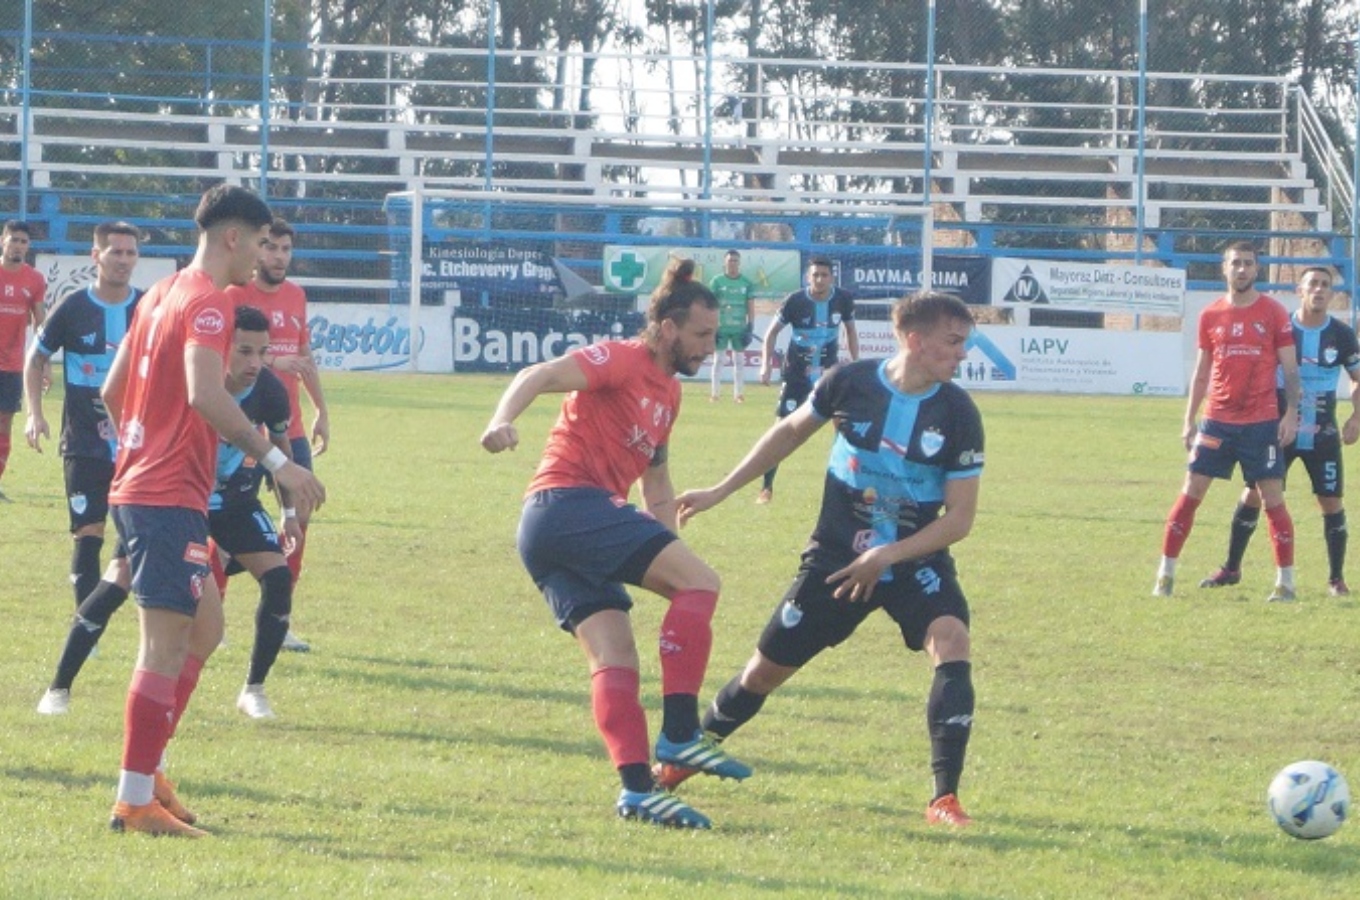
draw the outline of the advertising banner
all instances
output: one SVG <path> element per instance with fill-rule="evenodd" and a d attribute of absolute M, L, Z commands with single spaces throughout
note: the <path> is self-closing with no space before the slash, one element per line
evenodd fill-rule
<path fill-rule="evenodd" d="M 1037 307 L 1077 311 L 1180 316 L 1184 309 L 1186 278 L 1184 270 L 1160 267 L 998 258 L 992 261 L 991 296 L 993 305 L 1007 307 Z"/>
<path fill-rule="evenodd" d="M 1181 333 L 981 325 L 975 328 L 969 341 L 967 358 L 960 366 L 955 381 L 970 390 L 1164 396 L 1185 396 L 1187 378 L 1183 360 Z M 896 353 L 897 343 L 888 322 L 859 322 L 862 358 L 885 357 Z"/>
<path fill-rule="evenodd" d="M 48 308 L 76 289 L 83 288 L 94 282 L 97 268 L 89 255 L 36 254 L 34 262 L 35 268 L 46 279 L 47 289 L 45 301 Z M 142 256 L 138 260 L 131 279 L 133 285 L 144 290 L 162 278 L 174 273 L 177 267 L 174 259 Z"/>
<path fill-rule="evenodd" d="M 647 295 L 654 290 L 672 257 L 693 258 L 698 265 L 696 278 L 706 284 L 723 271 L 723 259 L 727 248 L 704 248 L 677 246 L 642 246 L 607 244 L 602 251 L 603 289 L 608 293 Z M 741 273 L 756 284 L 756 299 L 779 300 L 802 287 L 801 257 L 798 251 L 741 248 Z"/>
<path fill-rule="evenodd" d="M 882 251 L 857 251 L 850 253 L 839 253 L 834 257 L 839 267 L 839 285 L 852 291 L 858 300 L 895 300 L 924 288 L 919 253 L 887 255 Z M 967 304 L 984 305 L 991 303 L 991 261 L 985 257 L 937 255 L 932 256 L 931 289 L 956 295 Z"/>
<path fill-rule="evenodd" d="M 359 371 L 409 369 L 413 338 L 409 307 L 378 304 L 308 303 L 308 320 L 312 352 L 319 366 L 324 369 Z M 422 307 L 414 339 L 418 353 L 419 370 L 423 372 L 449 372 L 453 370 L 450 321 L 451 309 L 447 307 Z"/>

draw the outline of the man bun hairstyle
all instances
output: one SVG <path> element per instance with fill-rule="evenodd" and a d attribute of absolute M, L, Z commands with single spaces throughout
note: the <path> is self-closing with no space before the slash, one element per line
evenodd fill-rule
<path fill-rule="evenodd" d="M 715 295 L 701 282 L 694 280 L 697 264 L 692 258 L 672 258 L 658 285 L 651 295 L 647 316 L 647 323 L 642 333 L 642 338 L 653 343 L 659 336 L 661 324 L 669 319 L 679 326 L 684 325 L 694 304 L 699 302 L 704 308 L 716 310 L 719 306 Z"/>

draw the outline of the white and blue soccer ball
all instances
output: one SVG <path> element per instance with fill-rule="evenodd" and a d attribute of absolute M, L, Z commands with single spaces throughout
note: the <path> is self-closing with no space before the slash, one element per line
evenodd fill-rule
<path fill-rule="evenodd" d="M 1322 839 L 1334 834 L 1346 820 L 1349 812 L 1350 795 L 1347 780 L 1335 769 L 1326 763 L 1313 760 L 1306 760 L 1289 764 L 1275 776 L 1268 789 L 1267 798 L 1269 812 L 1281 829 L 1294 837 L 1306 840 Z"/>

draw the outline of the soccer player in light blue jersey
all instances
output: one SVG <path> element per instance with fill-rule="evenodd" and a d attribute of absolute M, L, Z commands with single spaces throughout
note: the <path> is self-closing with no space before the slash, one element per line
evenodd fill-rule
<path fill-rule="evenodd" d="M 745 669 L 718 692 L 701 725 L 718 742 L 758 714 L 767 697 L 824 650 L 842 643 L 872 611 L 881 608 L 898 624 L 908 649 L 928 652 L 935 672 L 926 711 L 936 792 L 925 813 L 928 823 L 961 826 L 971 823 L 956 797 L 975 708 L 970 659 L 969 610 L 948 548 L 968 536 L 975 517 L 983 459 L 984 436 L 980 414 L 969 395 L 951 380 L 965 353 L 973 322 L 967 307 L 955 297 L 926 291 L 899 301 L 892 310 L 899 351 L 892 359 L 853 362 L 830 369 L 817 383 L 810 398 L 772 426 L 733 471 L 713 488 L 686 492 L 676 499 L 681 523 L 714 506 L 794 452 L 829 421 L 836 433 L 825 478 L 820 514 L 792 585 L 772 614 Z M 660 785 L 673 788 L 693 773 L 677 765 L 661 765 L 656 772 Z"/>

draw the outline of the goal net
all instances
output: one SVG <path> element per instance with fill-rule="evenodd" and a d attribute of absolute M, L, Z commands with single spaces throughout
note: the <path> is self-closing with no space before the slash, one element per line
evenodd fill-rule
<path fill-rule="evenodd" d="M 928 207 L 868 203 L 846 206 L 796 202 L 779 203 L 495 193 L 428 189 L 388 194 L 385 205 L 392 262 L 392 311 L 410 323 L 413 370 L 513 371 L 602 339 L 634 336 L 642 329 L 648 297 L 672 256 L 694 258 L 704 283 L 723 272 L 726 251 L 739 250 L 742 274 L 755 284 L 755 334 L 759 336 L 785 296 L 801 288 L 808 261 L 820 255 L 831 260 L 836 284 L 855 295 L 863 356 L 887 355 L 893 350 L 887 312 L 895 299 L 932 283 L 931 212 Z M 746 366 L 759 365 L 759 340 L 746 349 Z M 449 366 L 432 363 L 431 356 L 448 357 Z M 890 346 L 880 346 L 885 331 Z"/>

